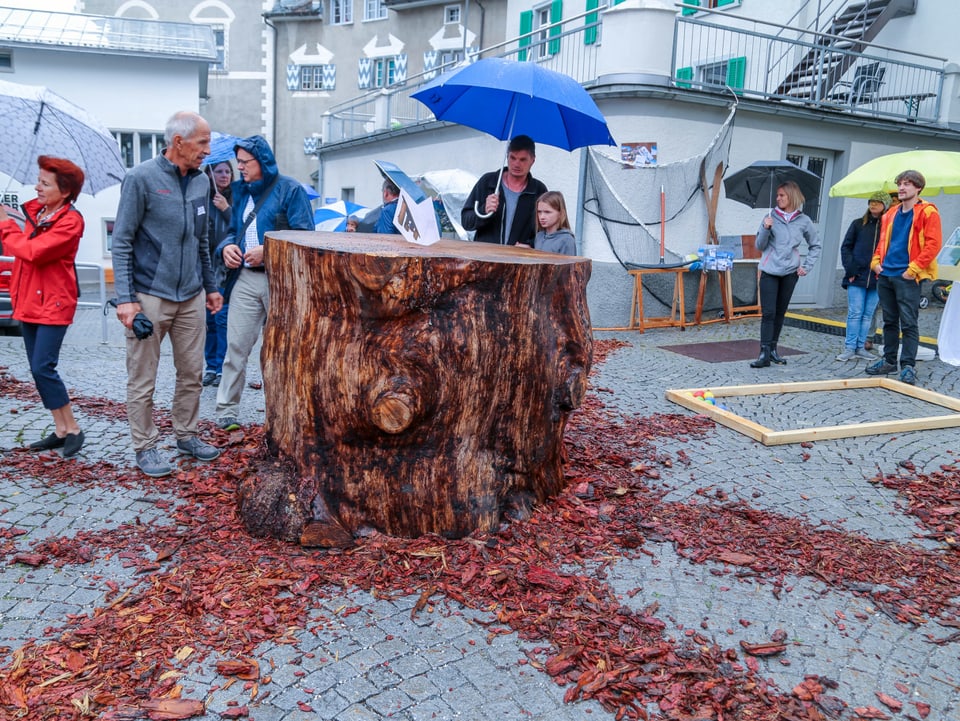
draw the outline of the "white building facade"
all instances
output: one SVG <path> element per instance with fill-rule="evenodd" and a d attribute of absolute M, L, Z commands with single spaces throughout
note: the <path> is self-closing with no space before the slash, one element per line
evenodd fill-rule
<path fill-rule="evenodd" d="M 114 132 L 129 167 L 160 152 L 165 121 L 177 110 L 197 110 L 205 88 L 208 62 L 215 57 L 212 38 L 204 27 L 171 23 L 143 23 L 76 14 L 0 9 L 0 77 L 11 82 L 46 87 L 82 108 Z M 119 184 L 94 196 L 83 194 L 76 203 L 87 224 L 76 261 L 83 263 L 97 263 L 111 269 L 110 234 L 119 198 Z M 23 185 L 0 174 L 0 181 L 7 190 L 8 200 L 25 201 L 35 197 L 33 185 Z"/>

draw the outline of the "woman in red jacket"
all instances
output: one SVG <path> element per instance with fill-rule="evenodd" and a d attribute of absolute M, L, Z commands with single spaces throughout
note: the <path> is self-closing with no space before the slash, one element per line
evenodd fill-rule
<path fill-rule="evenodd" d="M 45 408 L 51 411 L 55 425 L 54 432 L 28 446 L 34 450 L 62 448 L 64 457 L 74 456 L 83 446 L 84 436 L 73 414 L 66 388 L 57 371 L 60 349 L 68 327 L 73 321 L 79 295 L 79 285 L 74 262 L 84 228 L 83 216 L 72 205 L 84 183 L 84 171 L 69 160 L 40 155 L 38 181 L 36 185 L 37 198 L 23 204 L 25 226 L 23 230 L 0 206 L 0 252 L 15 258 L 11 281 L 11 296 L 15 318 L 21 321 L 24 340 L 32 374 Z"/>

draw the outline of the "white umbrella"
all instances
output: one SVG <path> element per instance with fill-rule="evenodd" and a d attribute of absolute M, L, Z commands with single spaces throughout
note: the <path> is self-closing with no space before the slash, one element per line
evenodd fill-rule
<path fill-rule="evenodd" d="M 86 177 L 83 192 L 94 194 L 121 182 L 126 171 L 117 142 L 110 131 L 84 110 L 44 87 L 24 85 L 0 80 L 0 115 L 3 127 L 3 141 L 0 145 L 0 172 L 21 183 L 30 185 L 36 181 L 38 172 L 37 159 L 41 154 L 69 159 L 83 169 Z"/>
<path fill-rule="evenodd" d="M 352 215 L 360 214 L 368 210 L 366 207 L 348 201 L 340 200 L 317 209 L 314 214 L 315 229 L 319 231 L 337 232 L 345 230 L 346 220 Z"/>

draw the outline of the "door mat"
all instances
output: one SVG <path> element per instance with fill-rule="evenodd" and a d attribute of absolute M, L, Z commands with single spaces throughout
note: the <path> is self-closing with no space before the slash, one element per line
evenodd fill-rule
<path fill-rule="evenodd" d="M 759 355 L 760 347 L 758 340 L 736 340 L 734 341 L 725 341 L 671 345 L 659 346 L 663 349 L 705 362 L 727 362 L 753 360 Z M 777 350 L 781 356 L 798 355 L 805 352 L 778 345 Z"/>

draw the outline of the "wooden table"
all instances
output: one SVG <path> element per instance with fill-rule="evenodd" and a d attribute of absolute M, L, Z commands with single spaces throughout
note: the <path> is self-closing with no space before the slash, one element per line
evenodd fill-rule
<path fill-rule="evenodd" d="M 751 305 L 739 306 L 734 305 L 732 288 L 733 280 L 732 270 L 716 271 L 702 270 L 700 279 L 694 317 L 694 324 L 706 324 L 718 322 L 727 322 L 736 317 L 744 318 L 760 316 L 761 309 L 759 303 L 759 281 L 757 287 L 757 302 Z M 723 312 L 722 317 L 706 320 L 702 320 L 702 315 L 707 276 L 711 272 L 717 272 Z M 759 272 L 756 276 L 759 280 Z"/>
<path fill-rule="evenodd" d="M 686 325 L 684 301 L 683 275 L 688 268 L 683 267 L 655 267 L 630 270 L 630 274 L 634 280 L 634 287 L 631 308 L 629 329 L 637 329 L 643 333 L 646 328 L 669 327 L 678 327 L 684 330 Z M 650 318 L 645 317 L 643 307 L 643 276 L 674 273 L 674 281 L 670 315 Z"/>
<path fill-rule="evenodd" d="M 732 316 L 732 270 L 719 270 L 713 271 L 702 268 L 701 272 L 696 303 L 694 321 L 697 325 L 723 321 L 729 323 Z M 712 272 L 716 272 L 718 280 L 723 312 L 722 317 L 705 321 L 702 318 L 703 305 L 708 275 Z"/>

